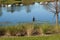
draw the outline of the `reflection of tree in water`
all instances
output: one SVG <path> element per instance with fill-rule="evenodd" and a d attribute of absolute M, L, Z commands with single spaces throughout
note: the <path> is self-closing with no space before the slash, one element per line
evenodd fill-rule
<path fill-rule="evenodd" d="M 20 6 L 13 5 L 12 6 L 7 8 L 7 11 L 12 13 L 16 11 L 20 11 L 22 6 L 18 5 Z"/>
<path fill-rule="evenodd" d="M 12 7 L 7 7 L 7 11 L 13 13 L 15 10 L 15 6 L 13 5 L 10 6 Z"/>
<path fill-rule="evenodd" d="M 22 6 L 18 5 L 20 6 L 17 6 L 15 7 L 15 11 L 20 11 Z"/>
<path fill-rule="evenodd" d="M 31 12 L 30 6 L 28 5 L 27 4 L 26 9 L 27 13 Z"/>
<path fill-rule="evenodd" d="M 11 8 L 11 12 L 12 14 L 15 10 L 14 6 L 12 4 Z"/>
<path fill-rule="evenodd" d="M 2 6 L 0 6 L 0 16 L 2 16 Z"/>

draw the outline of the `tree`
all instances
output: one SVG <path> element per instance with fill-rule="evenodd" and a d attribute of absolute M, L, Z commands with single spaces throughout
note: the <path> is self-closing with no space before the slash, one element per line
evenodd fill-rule
<path fill-rule="evenodd" d="M 8 0 L 2 0 L 2 2 L 1 0 L 2 4 L 6 4 L 4 3 Z"/>
<path fill-rule="evenodd" d="M 0 0 L 0 4 L 1 6 L 1 1 L 3 0 Z"/>
<path fill-rule="evenodd" d="M 4 3 L 8 4 L 12 4 L 16 1 L 14 0 L 6 0 L 6 2 Z"/>
<path fill-rule="evenodd" d="M 49 4 L 43 5 L 43 6 L 50 11 L 55 14 L 56 18 L 56 32 L 58 32 L 58 24 L 59 26 L 58 20 L 58 16 L 60 15 L 58 15 L 60 11 L 60 4 L 59 0 L 55 0 L 52 4 L 52 2 L 47 3 Z"/>

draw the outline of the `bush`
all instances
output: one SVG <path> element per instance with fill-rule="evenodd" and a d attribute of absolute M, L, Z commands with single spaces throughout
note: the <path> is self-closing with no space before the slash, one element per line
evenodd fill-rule
<path fill-rule="evenodd" d="M 52 34 L 53 32 L 53 26 L 49 24 L 42 24 L 42 26 L 41 26 L 44 34 Z"/>
<path fill-rule="evenodd" d="M 4 27 L 0 27 L 0 36 L 4 36 L 6 32 L 5 28 Z"/>
<path fill-rule="evenodd" d="M 48 34 L 53 34 L 57 33 L 55 27 L 55 25 L 45 24 L 39 24 L 29 23 L 25 24 L 27 23 L 23 24 L 25 23 L 16 25 L 11 26 L 13 25 L 7 26 L 9 25 L 5 26 L 1 26 L 0 29 L 0 36 L 5 36 L 3 35 L 10 36 L 30 36 L 35 35 L 33 36 L 37 35 Z M 60 29 L 60 27 L 58 28 Z M 60 30 L 59 31 L 60 34 Z"/>
<path fill-rule="evenodd" d="M 39 25 L 35 24 L 34 27 L 33 32 L 32 30 L 32 35 L 39 35 L 43 34 L 43 30 L 41 29 L 41 25 Z"/>

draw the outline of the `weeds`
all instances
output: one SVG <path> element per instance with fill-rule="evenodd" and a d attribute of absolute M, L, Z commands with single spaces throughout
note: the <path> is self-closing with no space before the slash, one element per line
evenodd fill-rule
<path fill-rule="evenodd" d="M 56 33 L 55 25 L 45 24 L 41 24 L 37 25 L 39 24 L 29 23 L 27 23 L 23 24 L 25 23 L 16 25 L 8 26 L 0 26 L 0 36 L 5 36 L 3 35 L 9 36 L 7 35 L 12 36 L 32 36 L 35 35 L 33 36 L 37 35 L 48 34 L 52 34 Z M 60 34 L 60 29 L 59 32 Z M 59 26 L 59 28 L 60 28 L 60 27 Z"/>

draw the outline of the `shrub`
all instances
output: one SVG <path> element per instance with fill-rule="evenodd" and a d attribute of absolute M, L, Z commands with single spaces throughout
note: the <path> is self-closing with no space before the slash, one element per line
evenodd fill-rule
<path fill-rule="evenodd" d="M 43 34 L 43 30 L 41 29 L 41 25 L 39 25 L 35 24 L 34 27 L 33 32 L 32 30 L 32 35 L 42 35 Z"/>
<path fill-rule="evenodd" d="M 4 27 L 0 27 L 0 36 L 4 36 L 6 32 L 5 28 Z"/>
<path fill-rule="evenodd" d="M 51 34 L 53 30 L 52 31 L 52 26 L 49 24 L 42 24 L 42 26 L 41 26 L 44 34 Z"/>
<path fill-rule="evenodd" d="M 34 27 L 34 24 L 32 23 L 27 23 L 29 24 L 24 24 L 27 34 L 27 36 L 31 36 L 32 31 Z"/>

